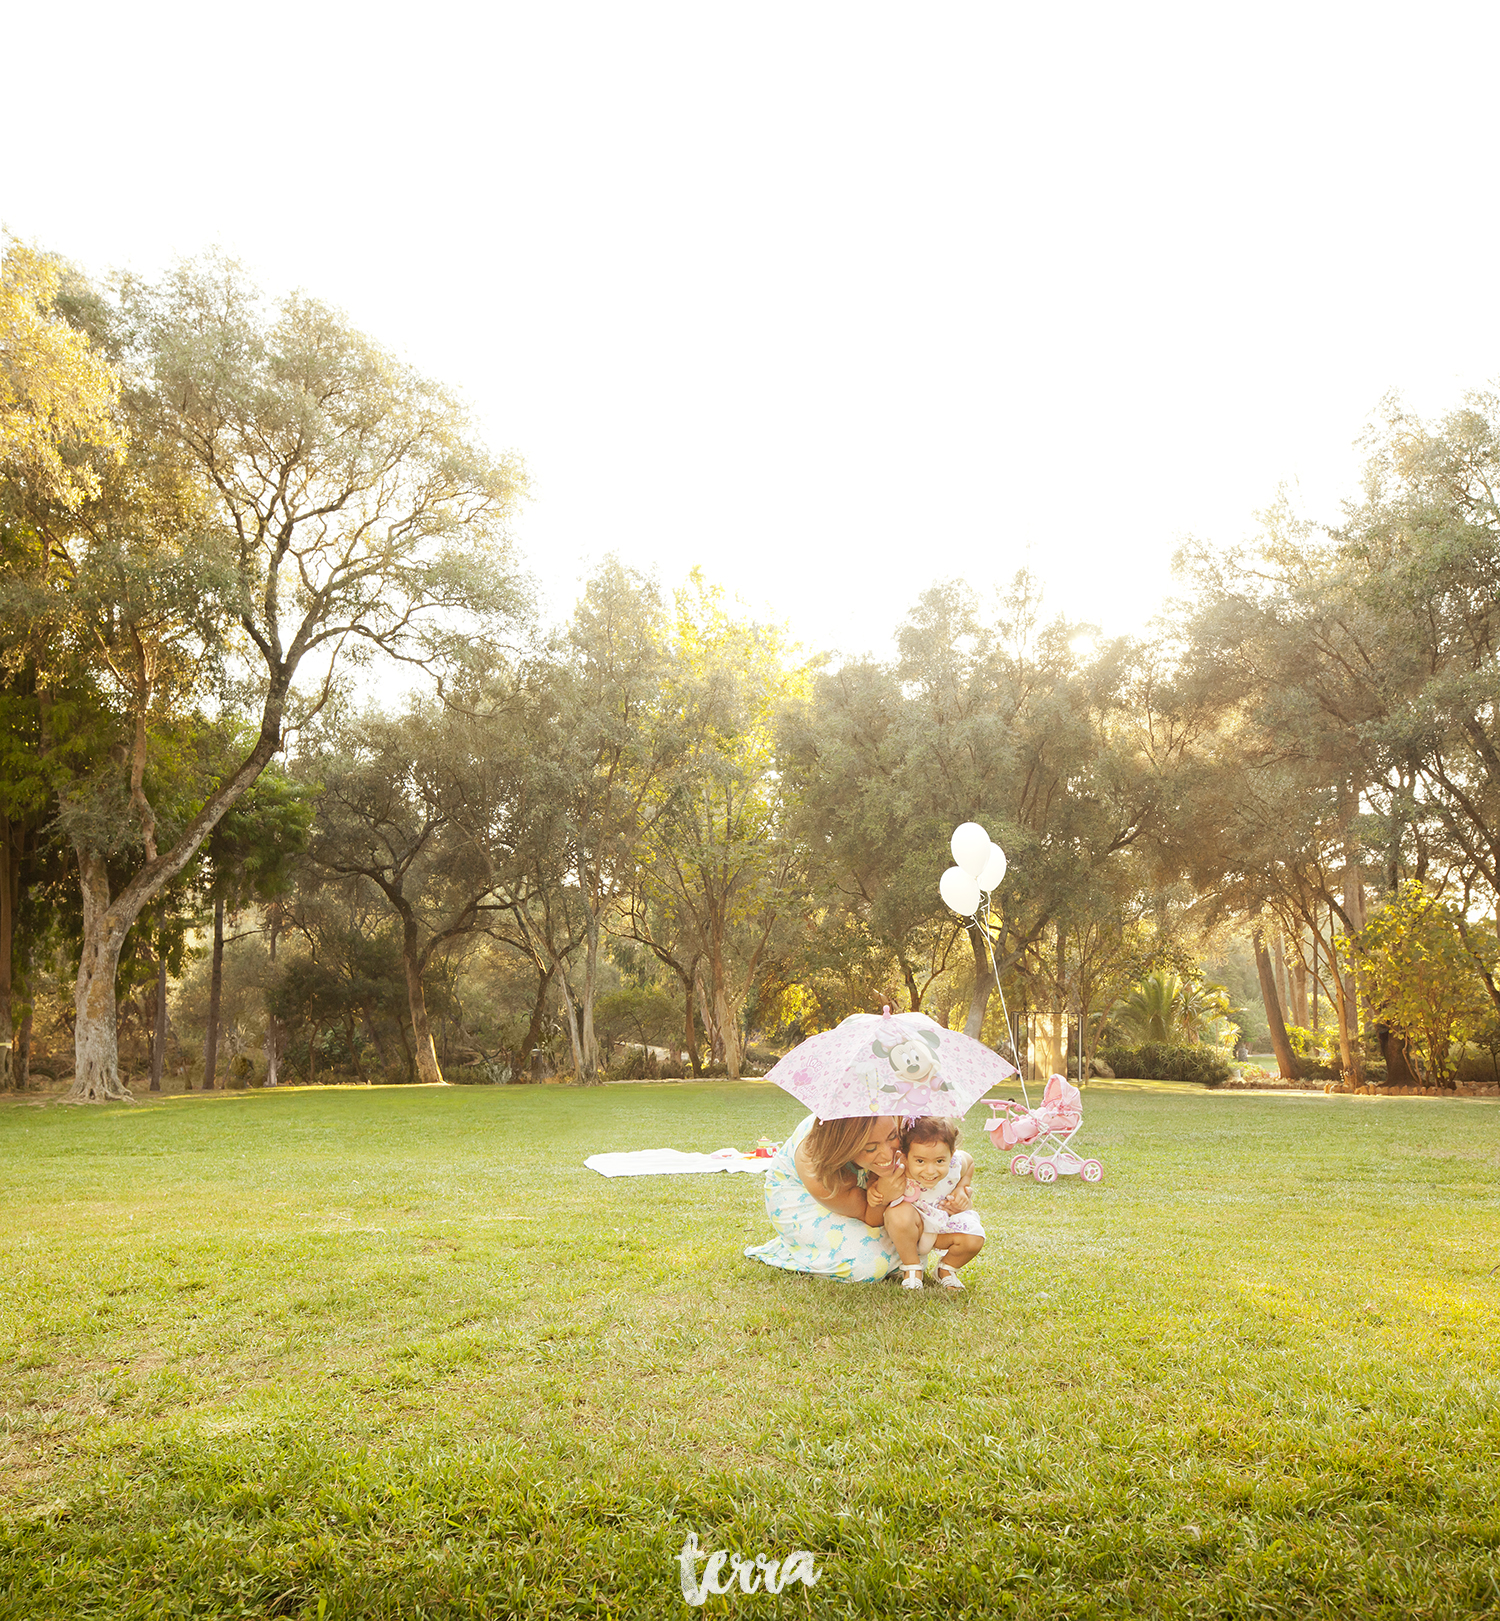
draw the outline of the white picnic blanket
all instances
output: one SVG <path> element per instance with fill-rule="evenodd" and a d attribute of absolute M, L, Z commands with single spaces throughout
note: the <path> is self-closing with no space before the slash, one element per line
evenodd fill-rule
<path fill-rule="evenodd" d="M 731 1149 L 722 1149 L 709 1154 L 684 1152 L 671 1149 L 648 1149 L 638 1151 L 601 1153 L 590 1156 L 584 1162 L 586 1167 L 608 1177 L 717 1172 L 758 1172 L 766 1170 L 772 1164 L 772 1159 L 741 1154 Z"/>

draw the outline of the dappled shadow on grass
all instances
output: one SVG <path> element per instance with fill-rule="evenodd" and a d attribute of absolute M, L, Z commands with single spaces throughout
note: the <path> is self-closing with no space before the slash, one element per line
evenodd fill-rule
<path fill-rule="evenodd" d="M 469 1090 L 255 1097 L 256 1107 L 7 1118 L 0 1162 L 4 1410 L 0 1614 L 272 1615 L 325 1616 L 664 1614 L 680 1605 L 674 1557 L 686 1535 L 753 1555 L 811 1547 L 824 1573 L 813 1596 L 716 1602 L 816 1614 L 1473 1614 L 1493 1605 L 1500 1420 L 1493 1360 L 1497 1289 L 1486 1273 L 1500 1221 L 1488 1106 L 1400 1114 L 1328 1100 L 1088 1091 L 1083 1136 L 1108 1167 L 1102 1188 L 1014 1180 L 981 1138 L 977 1199 L 992 1238 L 960 1300 L 783 1275 L 740 1255 L 767 1234 L 757 1177 L 602 1180 L 580 1167 L 599 1148 L 738 1146 L 791 1129 L 800 1111 L 769 1090 L 709 1085 L 585 1093 Z"/>

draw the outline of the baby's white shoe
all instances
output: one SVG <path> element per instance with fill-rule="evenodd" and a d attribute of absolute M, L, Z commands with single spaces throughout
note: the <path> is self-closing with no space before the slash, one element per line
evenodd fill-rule
<path fill-rule="evenodd" d="M 901 1288 L 908 1290 L 923 1290 L 923 1273 L 924 1269 L 921 1263 L 912 1265 L 904 1265 L 900 1268 L 903 1274 Z"/>

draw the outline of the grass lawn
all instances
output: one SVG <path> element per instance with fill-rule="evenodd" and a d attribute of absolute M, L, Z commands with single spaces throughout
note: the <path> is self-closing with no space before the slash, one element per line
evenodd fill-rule
<path fill-rule="evenodd" d="M 789 1132 L 802 1111 L 764 1084 L 612 1087 L 605 1090 L 387 1088 L 197 1096 L 94 1110 L 0 1104 L 0 1617 L 685 1616 L 676 1557 L 690 1531 L 705 1550 L 816 1555 L 817 1586 L 708 1599 L 706 1614 L 909 1617 L 1150 1615 L 1500 1616 L 1500 1106 L 1480 1101 L 1219 1095 L 1144 1083 L 1091 1086 L 1080 1140 L 1108 1166 L 1101 1188 L 1015 1182 L 975 1126 L 976 1200 L 991 1235 L 963 1297 L 830 1283 L 774 1272 L 739 1253 L 769 1235 L 755 1175 L 605 1180 L 581 1168 L 590 1151 L 651 1146 L 709 1149 Z"/>

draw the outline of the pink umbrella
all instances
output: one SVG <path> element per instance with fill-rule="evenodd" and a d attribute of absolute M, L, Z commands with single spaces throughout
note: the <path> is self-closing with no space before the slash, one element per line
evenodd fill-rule
<path fill-rule="evenodd" d="M 881 1015 L 853 1014 L 832 1030 L 807 1038 L 776 1064 L 767 1076 L 824 1120 L 872 1115 L 961 1117 L 988 1089 L 1017 1073 L 1012 1065 L 976 1040 L 949 1030 L 922 1013 L 892 1014 L 888 1006 Z"/>

